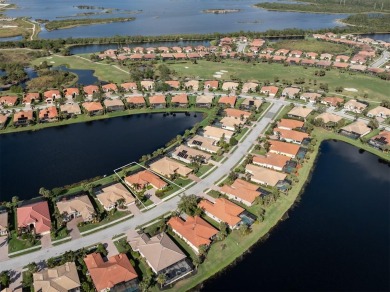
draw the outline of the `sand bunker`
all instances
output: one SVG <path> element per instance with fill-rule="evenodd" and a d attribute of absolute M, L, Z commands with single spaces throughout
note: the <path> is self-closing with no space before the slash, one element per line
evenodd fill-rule
<path fill-rule="evenodd" d="M 344 90 L 351 92 L 358 92 L 358 90 L 354 88 L 344 88 Z"/>

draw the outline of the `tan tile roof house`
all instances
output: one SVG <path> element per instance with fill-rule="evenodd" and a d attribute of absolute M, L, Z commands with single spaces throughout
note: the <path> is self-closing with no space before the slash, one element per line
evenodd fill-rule
<path fill-rule="evenodd" d="M 8 212 L 4 211 L 0 211 L 0 236 L 3 236 L 8 234 Z"/>
<path fill-rule="evenodd" d="M 245 209 L 235 204 L 224 198 L 217 198 L 214 204 L 208 200 L 204 199 L 197 205 L 205 212 L 205 214 L 218 222 L 224 222 L 228 224 L 231 229 L 237 228 L 242 219 L 238 216 L 245 211 Z"/>
<path fill-rule="evenodd" d="M 223 104 L 228 106 L 234 108 L 237 98 L 236 96 L 223 96 L 218 100 L 218 104 Z"/>
<path fill-rule="evenodd" d="M 25 125 L 31 123 L 33 120 L 33 111 L 31 110 L 27 110 L 25 111 L 20 111 L 15 113 L 13 117 L 13 121 L 14 125 Z"/>
<path fill-rule="evenodd" d="M 58 201 L 56 204 L 60 214 L 64 216 L 64 220 L 67 221 L 77 217 L 82 217 L 83 221 L 86 222 L 91 221 L 94 217 L 96 213 L 94 208 L 88 196 L 86 195 L 82 195 L 66 200 L 66 199 Z"/>
<path fill-rule="evenodd" d="M 220 188 L 220 192 L 226 195 L 231 199 L 238 201 L 245 204 L 245 205 L 250 206 L 254 203 L 255 199 L 261 195 L 261 194 L 258 190 L 259 187 L 256 185 L 241 179 L 236 179 L 232 185 L 228 185 L 226 184 Z"/>
<path fill-rule="evenodd" d="M 126 184 L 127 184 L 132 187 L 138 189 L 142 189 L 150 185 L 157 189 L 162 189 L 168 185 L 165 181 L 155 174 L 147 170 L 144 170 L 131 175 L 126 177 L 125 180 Z"/>
<path fill-rule="evenodd" d="M 331 113 L 324 112 L 316 117 L 315 120 L 317 120 L 322 119 L 325 124 L 332 123 L 336 124 L 337 123 L 341 120 L 343 119 L 343 118 L 335 114 Z"/>
<path fill-rule="evenodd" d="M 382 106 L 378 106 L 368 111 L 367 116 L 370 117 L 377 117 L 386 118 L 390 116 L 390 109 L 386 108 Z"/>
<path fill-rule="evenodd" d="M 292 117 L 296 117 L 304 119 L 306 119 L 306 118 L 313 110 L 309 108 L 299 107 L 295 107 L 288 112 L 288 116 Z"/>
<path fill-rule="evenodd" d="M 240 83 L 234 82 L 224 82 L 222 85 L 222 90 L 225 91 L 232 90 L 236 90 L 238 88 L 239 84 Z"/>
<path fill-rule="evenodd" d="M 216 145 L 218 143 L 214 139 L 208 138 L 198 135 L 196 135 L 187 142 L 187 145 L 190 147 L 198 148 L 198 149 L 211 153 L 217 153 L 220 148 L 220 147 Z"/>
<path fill-rule="evenodd" d="M 270 168 L 278 171 L 282 171 L 284 167 L 291 159 L 291 157 L 274 153 L 268 153 L 266 156 L 258 155 L 253 156 L 253 164 L 261 166 L 266 168 Z"/>
<path fill-rule="evenodd" d="M 135 199 L 126 188 L 126 187 L 121 184 L 121 183 L 118 183 L 102 188 L 102 192 L 96 195 L 96 196 L 98 200 L 104 208 L 105 210 L 109 211 L 113 209 L 117 206 L 118 202 L 118 200 L 123 199 L 125 204 L 123 205 L 128 206 L 135 203 Z"/>
<path fill-rule="evenodd" d="M 230 131 L 223 129 L 211 126 L 206 126 L 204 129 L 203 136 L 207 137 L 205 138 L 209 138 L 219 141 L 223 136 L 225 140 L 228 140 L 232 137 L 234 133 Z"/>
<path fill-rule="evenodd" d="M 262 104 L 262 100 L 251 97 L 249 98 L 245 98 L 243 102 L 241 103 L 240 107 L 245 109 L 249 110 L 254 107 L 256 109 L 258 109 Z"/>
<path fill-rule="evenodd" d="M 190 147 L 185 145 L 179 145 L 172 154 L 172 158 L 173 158 L 186 163 L 189 164 L 193 161 L 193 159 L 197 157 L 201 159 L 203 163 L 207 163 L 211 158 L 210 154 Z"/>
<path fill-rule="evenodd" d="M 81 285 L 76 266 L 74 262 L 66 262 L 65 264 L 52 268 L 46 268 L 39 272 L 33 274 L 33 285 L 35 291 L 48 292 L 58 292 L 75 291 L 79 291 Z"/>
<path fill-rule="evenodd" d="M 115 111 L 119 111 L 124 110 L 124 106 L 123 102 L 119 99 L 105 99 L 103 102 L 103 103 L 106 108 L 106 110 L 110 112 Z"/>
<path fill-rule="evenodd" d="M 270 147 L 270 152 L 287 156 L 293 158 L 298 154 L 300 147 L 300 146 L 295 144 L 284 142 L 272 140 L 273 141 L 270 141 L 271 146 Z"/>
<path fill-rule="evenodd" d="M 113 288 L 117 285 L 123 283 L 129 282 L 138 278 L 138 276 L 134 268 L 125 254 L 120 254 L 110 257 L 105 261 L 99 253 L 93 253 L 86 256 L 84 260 L 95 287 L 97 291 L 103 292 L 104 291 L 108 291 Z"/>
<path fill-rule="evenodd" d="M 273 187 L 277 185 L 279 181 L 283 181 L 286 177 L 288 175 L 273 170 L 253 165 L 254 164 L 248 164 L 246 167 L 246 172 L 252 174 L 251 179 L 254 182 L 268 186 L 272 186 Z"/>
<path fill-rule="evenodd" d="M 2 105 L 13 106 L 17 103 L 18 97 L 16 96 L 1 96 L 0 99 L 0 104 Z"/>
<path fill-rule="evenodd" d="M 167 234 L 163 232 L 163 233 L 157 235 L 150 238 L 145 234 L 136 237 L 129 241 L 129 243 L 133 250 L 139 252 L 153 271 L 157 274 L 161 272 L 171 266 L 186 259 L 186 256 L 175 243 L 171 240 Z"/>
<path fill-rule="evenodd" d="M 199 87 L 199 81 L 197 80 L 190 80 L 186 82 L 185 83 L 185 87 L 190 90 L 197 91 L 198 91 Z"/>
<path fill-rule="evenodd" d="M 298 93 L 299 95 L 300 89 L 301 88 L 290 87 L 288 87 L 283 90 L 281 95 L 284 97 L 293 98 L 295 98 Z"/>
<path fill-rule="evenodd" d="M 321 96 L 322 95 L 318 93 L 308 92 L 304 92 L 306 93 L 302 93 L 300 97 L 301 100 L 305 100 L 306 102 L 315 103 Z"/>
<path fill-rule="evenodd" d="M 239 119 L 241 118 L 229 117 L 225 117 L 221 119 L 220 122 L 222 129 L 225 129 L 231 131 L 236 131 L 236 126 L 242 125 L 244 124 L 244 120 Z"/>
<path fill-rule="evenodd" d="M 169 219 L 167 225 L 171 226 L 172 230 L 176 234 L 181 238 L 197 253 L 199 253 L 199 247 L 203 245 L 208 246 L 210 245 L 212 240 L 219 231 L 211 225 L 206 221 L 199 216 L 188 216 L 185 221 L 180 217 L 176 216 Z"/>
<path fill-rule="evenodd" d="M 101 102 L 84 102 L 82 105 L 85 110 L 90 114 L 93 115 L 98 114 L 102 114 L 104 109 L 103 110 L 103 106 L 99 103 Z"/>
<path fill-rule="evenodd" d="M 340 104 L 340 105 L 344 103 L 344 99 L 340 97 L 326 97 L 321 100 L 322 105 L 323 104 L 325 104 L 327 105 L 336 107 L 337 106 Z"/>
<path fill-rule="evenodd" d="M 74 104 L 65 104 L 60 106 L 60 109 L 61 113 L 67 114 L 70 115 L 77 115 L 81 114 L 81 110 L 80 106 L 76 103 L 72 103 Z"/>
<path fill-rule="evenodd" d="M 144 80 L 140 82 L 141 86 L 142 87 L 146 90 L 151 90 L 154 86 L 154 81 L 152 81 Z"/>
<path fill-rule="evenodd" d="M 17 208 L 17 224 L 18 228 L 22 229 L 26 229 L 30 230 L 31 226 L 35 229 L 35 233 L 42 235 L 50 233 L 51 226 L 51 222 L 48 204 L 45 200 L 40 202 L 34 203 L 22 206 Z"/>
<path fill-rule="evenodd" d="M 212 104 L 214 97 L 215 96 L 209 95 L 201 95 L 196 97 L 196 103 L 197 107 L 210 107 Z"/>
<path fill-rule="evenodd" d="M 167 157 L 164 157 L 154 162 L 150 165 L 150 169 L 155 172 L 167 177 L 170 177 L 176 173 L 183 177 L 187 177 L 193 170 L 182 164 L 172 159 Z"/>
<path fill-rule="evenodd" d="M 353 99 L 348 101 L 344 104 L 344 109 L 357 113 L 361 113 L 367 106 L 366 104 L 359 102 Z"/>
<path fill-rule="evenodd" d="M 371 130 L 364 122 L 358 121 L 356 121 L 342 128 L 341 127 L 341 131 L 359 135 L 359 136 L 363 136 L 369 133 Z"/>
<path fill-rule="evenodd" d="M 255 92 L 257 87 L 258 87 L 258 84 L 253 82 L 246 82 L 248 83 L 244 83 L 242 88 L 242 92 L 245 93 L 251 92 Z"/>

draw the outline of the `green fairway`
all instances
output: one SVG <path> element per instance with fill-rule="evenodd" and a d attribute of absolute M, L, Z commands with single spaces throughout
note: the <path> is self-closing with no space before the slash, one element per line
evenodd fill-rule
<path fill-rule="evenodd" d="M 281 49 L 295 50 L 299 50 L 307 52 L 325 53 L 336 54 L 347 54 L 351 53 L 351 48 L 345 45 L 315 40 L 283 40 L 283 41 L 272 43 L 271 47 L 275 48 L 276 50 Z"/>
<path fill-rule="evenodd" d="M 56 66 L 65 65 L 72 69 L 78 69 L 95 70 L 94 74 L 99 80 L 103 81 L 121 83 L 130 80 L 130 75 L 118 68 L 111 65 L 92 62 L 86 58 L 75 55 L 71 56 L 65 56 L 54 55 L 47 57 L 39 58 L 33 61 L 31 65 L 38 65 L 45 61 L 50 65 Z"/>
<path fill-rule="evenodd" d="M 243 81 L 250 80 L 254 80 L 260 82 L 268 81 L 273 82 L 276 76 L 281 81 L 285 80 L 294 83 L 294 79 L 301 78 L 305 78 L 305 82 L 302 86 L 311 89 L 318 89 L 321 83 L 327 83 L 329 87 L 329 93 L 334 93 L 337 87 L 350 88 L 357 89 L 357 92 L 343 90 L 342 94 L 351 97 L 363 97 L 364 93 L 368 94 L 368 100 L 381 101 L 389 98 L 389 82 L 380 79 L 376 77 L 360 73 L 348 72 L 342 73 L 338 70 L 333 69 L 326 71 L 326 75 L 322 77 L 316 76 L 313 74 L 320 69 L 310 67 L 306 69 L 302 66 L 293 65 L 287 66 L 281 64 L 255 63 L 257 64 L 247 63 L 237 60 L 225 60 L 222 62 L 215 62 L 200 60 L 195 65 L 192 62 L 166 63 L 169 68 L 175 71 L 177 76 L 182 77 L 209 79 L 215 79 L 214 74 L 219 71 L 224 70 L 228 71 L 223 74 L 221 80 L 230 80 L 237 77 Z M 316 79 L 316 85 L 313 84 Z"/>

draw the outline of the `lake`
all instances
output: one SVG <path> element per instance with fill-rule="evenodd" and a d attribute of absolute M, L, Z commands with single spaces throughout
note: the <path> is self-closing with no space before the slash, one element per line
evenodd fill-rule
<path fill-rule="evenodd" d="M 210 33 L 217 32 L 224 33 L 240 31 L 264 31 L 270 29 L 277 30 L 287 28 L 316 29 L 340 26 L 335 20 L 348 16 L 344 14 L 324 14 L 302 13 L 268 11 L 253 7 L 254 4 L 261 2 L 273 2 L 277 0 L 240 0 L 236 1 L 226 0 L 210 0 L 206 1 L 198 0 L 193 1 L 183 0 L 159 0 L 125 1 L 114 0 L 109 2 L 102 0 L 86 0 L 81 3 L 76 0 L 63 1 L 59 0 L 48 1 L 44 0 L 13 0 L 9 2 L 15 4 L 20 8 L 7 11 L 7 15 L 11 17 L 29 16 L 33 19 L 44 19 L 53 20 L 79 17 L 79 13 L 101 13 L 102 10 L 79 9 L 76 6 L 81 4 L 109 8 L 121 9 L 113 13 L 95 15 L 91 17 L 136 17 L 135 21 L 120 23 L 100 24 L 48 32 L 44 28 L 38 37 L 43 38 L 55 38 L 104 37 L 116 35 L 153 35 L 199 33 Z M 238 13 L 216 14 L 202 13 L 206 9 L 240 9 Z"/>
<path fill-rule="evenodd" d="M 289 214 L 289 218 L 284 222 L 280 223 L 265 242 L 254 247 L 241 261 L 218 276 L 204 283 L 202 291 L 349 291 L 389 291 L 390 235 L 389 211 L 390 207 L 390 170 L 389 165 L 378 162 L 378 158 L 370 153 L 359 153 L 358 149 L 346 143 L 329 141 L 322 144 L 319 159 L 311 180 L 307 186 L 300 202 Z"/>
<path fill-rule="evenodd" d="M 169 141 L 202 120 L 202 114 L 193 114 L 187 116 L 183 113 L 177 113 L 176 116 L 170 115 L 165 117 L 161 114 L 144 114 L 127 116 L 50 128 L 34 132 L 24 132 L 0 135 L 0 201 L 7 200 L 16 195 L 23 199 L 27 199 L 37 196 L 40 187 L 50 188 L 62 186 L 98 176 L 112 174 L 114 169 L 131 162 L 136 161 L 143 155 L 148 154 L 162 147 Z"/>

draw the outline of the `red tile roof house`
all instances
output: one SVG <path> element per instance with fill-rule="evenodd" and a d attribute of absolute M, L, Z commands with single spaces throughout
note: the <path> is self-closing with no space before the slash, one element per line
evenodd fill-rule
<path fill-rule="evenodd" d="M 168 80 L 170 81 L 165 81 L 165 85 L 166 84 L 168 85 L 170 89 L 179 89 L 180 87 L 180 81 L 174 80 Z"/>
<path fill-rule="evenodd" d="M 51 103 L 57 99 L 59 99 L 61 98 L 61 94 L 59 90 L 49 90 L 44 92 L 43 97 L 47 103 Z"/>
<path fill-rule="evenodd" d="M 91 116 L 96 115 L 100 115 L 104 113 L 104 109 L 100 102 L 84 102 L 82 105 L 85 111 Z"/>
<path fill-rule="evenodd" d="M 23 104 L 28 105 L 35 103 L 35 102 L 40 100 L 40 94 L 38 93 L 26 93 L 24 97 L 23 98 Z"/>
<path fill-rule="evenodd" d="M 79 89 L 77 88 L 67 88 L 65 89 L 64 90 L 65 98 L 74 98 L 80 94 Z"/>
<path fill-rule="evenodd" d="M 304 126 L 304 122 L 296 120 L 290 119 L 282 119 L 277 123 L 277 127 L 281 129 L 290 130 L 292 130 L 297 128 L 301 128 Z"/>
<path fill-rule="evenodd" d="M 176 95 L 172 96 L 171 103 L 171 105 L 175 107 L 179 107 L 183 108 L 188 107 L 188 98 L 187 94 L 178 94 L 180 95 Z"/>
<path fill-rule="evenodd" d="M 164 95 L 154 95 L 149 97 L 149 104 L 151 108 L 165 108 L 166 106 L 166 100 Z"/>
<path fill-rule="evenodd" d="M 137 280 L 138 276 L 134 268 L 125 254 L 120 254 L 110 257 L 106 260 L 98 253 L 93 253 L 86 256 L 84 260 L 90 276 L 91 277 L 95 287 L 98 292 L 104 292 L 114 290 L 117 286 L 119 290 L 126 283 L 126 287 L 132 286 L 137 287 L 138 282 Z"/>
<path fill-rule="evenodd" d="M 215 204 L 205 199 L 201 201 L 198 205 L 204 212 L 208 216 L 218 222 L 224 222 L 228 224 L 229 228 L 234 229 L 238 228 L 240 225 L 242 219 L 238 216 L 245 211 L 245 209 L 235 204 L 224 198 L 219 198 L 215 200 Z"/>
<path fill-rule="evenodd" d="M 274 153 L 269 153 L 265 156 L 263 156 L 257 155 L 253 156 L 253 164 L 261 166 L 266 168 L 270 168 L 274 170 L 281 171 L 291 159 L 290 157 Z"/>
<path fill-rule="evenodd" d="M 108 93 L 112 93 L 110 92 L 114 93 L 118 92 L 118 88 L 116 84 L 112 83 L 107 84 L 103 85 L 102 84 L 102 88 L 103 92 Z"/>
<path fill-rule="evenodd" d="M 130 108 L 137 107 L 137 108 L 144 107 L 146 104 L 144 99 L 143 96 L 131 96 L 126 98 L 126 102 L 127 102 Z"/>
<path fill-rule="evenodd" d="M 0 98 L 0 104 L 2 105 L 11 106 L 15 106 L 18 100 L 18 97 L 16 96 L 3 96 L 1 97 Z"/>
<path fill-rule="evenodd" d="M 84 93 L 88 96 L 86 97 L 92 98 L 94 93 L 99 93 L 100 91 L 99 87 L 95 85 L 90 85 L 83 87 L 83 89 Z"/>
<path fill-rule="evenodd" d="M 218 100 L 218 104 L 220 105 L 224 105 L 228 107 L 234 108 L 237 98 L 236 96 L 223 96 Z"/>
<path fill-rule="evenodd" d="M 0 129 L 3 129 L 5 126 L 8 119 L 8 116 L 1 114 L 0 115 Z"/>
<path fill-rule="evenodd" d="M 126 83 L 122 83 L 121 86 L 122 87 L 124 91 L 130 91 L 137 90 L 137 84 L 134 82 L 128 82 Z"/>
<path fill-rule="evenodd" d="M 215 90 L 218 89 L 219 83 L 217 80 L 213 80 L 209 81 L 205 81 L 204 84 L 204 88 L 207 89 L 211 89 Z"/>
<path fill-rule="evenodd" d="M 173 232 L 186 242 L 195 252 L 197 254 L 199 254 L 199 247 L 203 245 L 208 247 L 219 231 L 199 216 L 188 216 L 185 221 L 180 217 L 174 217 L 170 218 L 167 224 L 171 227 Z"/>
<path fill-rule="evenodd" d="M 289 56 L 291 57 L 300 58 L 302 56 L 303 52 L 299 50 L 292 50 L 291 52 L 290 50 Z"/>
<path fill-rule="evenodd" d="M 25 111 L 20 111 L 15 113 L 13 117 L 13 124 L 16 126 L 20 126 L 27 125 L 33 122 L 34 120 L 33 115 L 33 111 L 31 110 L 27 110 Z"/>
<path fill-rule="evenodd" d="M 40 202 L 31 204 L 23 206 L 17 208 L 17 224 L 18 228 L 23 232 L 30 232 L 33 230 L 36 234 L 41 235 L 49 234 L 51 227 L 51 222 L 48 204 L 45 200 Z"/>
<path fill-rule="evenodd" d="M 53 122 L 58 121 L 58 112 L 56 107 L 55 106 L 51 106 L 44 109 L 41 109 L 39 112 L 39 122 L 43 123 L 44 122 Z"/>
<path fill-rule="evenodd" d="M 131 187 L 137 190 L 141 190 L 149 186 L 150 185 L 154 188 L 158 190 L 165 188 L 168 184 L 158 176 L 155 174 L 147 170 L 144 170 L 131 175 L 126 177 L 125 179 L 125 183 Z"/>
<path fill-rule="evenodd" d="M 335 57 L 335 61 L 338 62 L 348 62 L 350 58 L 349 56 L 343 55 L 339 55 Z"/>
<path fill-rule="evenodd" d="M 335 107 L 338 106 L 342 105 L 344 103 L 344 99 L 340 97 L 326 97 L 321 100 L 321 103 L 326 105 Z"/>
<path fill-rule="evenodd" d="M 260 196 L 261 194 L 258 190 L 259 186 L 241 179 L 236 179 L 232 185 L 226 185 L 226 184 L 220 188 L 220 192 L 226 195 L 230 199 L 235 200 L 244 204 L 248 206 L 252 206 L 256 199 L 256 198 Z"/>
<path fill-rule="evenodd" d="M 260 91 L 260 93 L 264 94 L 270 97 L 275 97 L 275 96 L 279 90 L 279 88 L 275 86 L 263 86 Z"/>
<path fill-rule="evenodd" d="M 124 104 L 123 103 L 120 99 L 105 99 L 103 102 L 104 105 L 107 111 L 107 112 L 120 111 L 124 110 L 125 108 Z"/>
<path fill-rule="evenodd" d="M 307 58 L 315 60 L 313 59 L 316 59 L 318 56 L 318 54 L 314 52 L 309 52 L 305 54 Z"/>
<path fill-rule="evenodd" d="M 283 155 L 293 158 L 295 158 L 299 151 L 300 147 L 301 146 L 294 144 L 285 142 L 277 141 L 273 141 L 275 140 L 269 142 L 271 143 L 270 149 L 270 153 L 280 154 Z"/>

